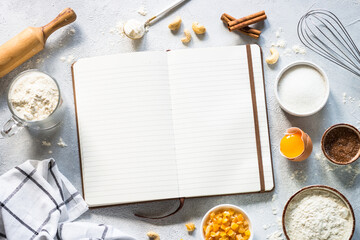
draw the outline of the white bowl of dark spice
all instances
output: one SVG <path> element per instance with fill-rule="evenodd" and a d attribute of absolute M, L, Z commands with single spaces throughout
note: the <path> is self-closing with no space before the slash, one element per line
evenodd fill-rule
<path fill-rule="evenodd" d="M 314 185 L 303 188 L 291 197 L 285 206 L 282 217 L 283 229 L 286 239 L 291 240 L 312 240 L 316 239 L 337 240 L 350 240 L 354 234 L 355 226 L 355 216 L 351 205 L 344 195 L 335 189 L 322 185 Z"/>
<path fill-rule="evenodd" d="M 322 109 L 328 100 L 330 90 L 327 75 L 320 67 L 313 63 L 306 61 L 298 61 L 290 64 L 280 71 L 275 82 L 275 95 L 282 109 L 291 115 L 303 117 L 314 114 Z"/>
<path fill-rule="evenodd" d="M 357 160 L 360 156 L 360 133 L 358 129 L 351 125 L 347 124 L 341 123 L 332 126 L 325 131 L 322 137 L 321 144 L 322 150 L 327 159 L 328 159 L 333 163 L 340 165 L 346 165 L 351 163 Z"/>

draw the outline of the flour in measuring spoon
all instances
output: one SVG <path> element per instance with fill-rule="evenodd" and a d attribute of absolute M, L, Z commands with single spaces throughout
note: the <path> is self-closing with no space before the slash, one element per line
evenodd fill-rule
<path fill-rule="evenodd" d="M 42 120 L 46 118 L 54 111 L 57 106 L 59 99 L 59 90 L 55 82 L 47 75 L 43 73 L 34 71 L 25 73 L 16 79 L 9 92 L 9 100 L 15 114 L 20 118 L 29 121 L 37 121 Z"/>

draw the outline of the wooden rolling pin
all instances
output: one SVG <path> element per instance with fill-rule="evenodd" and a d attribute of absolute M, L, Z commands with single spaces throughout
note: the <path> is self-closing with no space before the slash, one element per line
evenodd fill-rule
<path fill-rule="evenodd" d="M 24 30 L 1 46 L 0 47 L 0 78 L 4 76 L 11 71 L 35 55 L 39 52 L 44 49 L 45 43 L 47 39 L 54 31 L 75 21 L 76 19 L 76 15 L 74 11 L 70 8 L 65 8 L 56 18 L 46 25 L 42 27 L 29 27 Z"/>

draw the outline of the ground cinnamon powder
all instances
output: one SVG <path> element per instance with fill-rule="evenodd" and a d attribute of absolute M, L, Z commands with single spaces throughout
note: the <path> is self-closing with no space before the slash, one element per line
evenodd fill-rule
<path fill-rule="evenodd" d="M 329 131 L 324 140 L 324 145 L 326 153 L 335 161 L 345 163 L 351 161 L 354 157 L 359 151 L 360 147 L 360 140 L 358 134 L 352 130 L 346 127 L 338 127 Z"/>

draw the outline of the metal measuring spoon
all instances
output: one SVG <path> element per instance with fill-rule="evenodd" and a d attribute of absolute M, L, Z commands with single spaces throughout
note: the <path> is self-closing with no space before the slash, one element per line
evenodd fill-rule
<path fill-rule="evenodd" d="M 137 20 L 133 19 L 128 20 L 124 25 L 124 34 L 128 37 L 132 39 L 139 39 L 143 37 L 146 31 L 146 27 L 150 26 L 150 23 L 154 20 L 159 18 L 167 13 L 182 3 L 186 1 L 187 0 L 179 0 L 164 9 L 156 15 L 147 20 L 145 23 L 143 23 Z"/>

